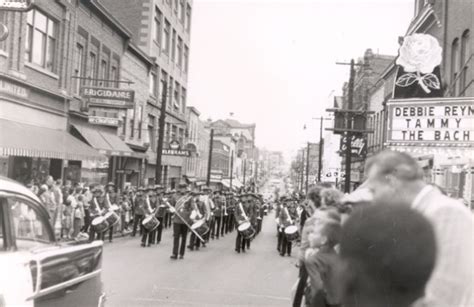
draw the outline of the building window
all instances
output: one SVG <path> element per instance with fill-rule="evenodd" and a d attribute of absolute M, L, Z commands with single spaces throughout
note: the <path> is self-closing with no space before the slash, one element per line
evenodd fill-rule
<path fill-rule="evenodd" d="M 450 86 L 451 86 L 450 92 L 451 91 L 452 96 L 456 96 L 457 94 L 457 81 L 459 70 L 459 39 L 457 38 L 453 41 L 451 51 L 451 82 Z"/>
<path fill-rule="evenodd" d="M 109 79 L 109 55 L 103 51 L 100 64 L 100 70 L 99 79 L 103 79 L 100 81 L 101 85 L 102 86 L 107 87 L 108 85 L 108 81 L 104 81 Z"/>
<path fill-rule="evenodd" d="M 155 127 L 155 117 L 152 115 L 148 115 L 148 143 L 150 144 L 150 148 L 155 151 L 156 145 Z"/>
<path fill-rule="evenodd" d="M 161 11 L 156 7 L 155 9 L 154 28 L 154 33 L 156 42 L 157 42 L 160 44 L 162 40 L 161 35 L 162 37 L 162 16 L 163 16 Z"/>
<path fill-rule="evenodd" d="M 170 131 L 171 133 L 170 125 L 169 123 L 165 123 L 165 142 L 168 144 L 170 141 Z"/>
<path fill-rule="evenodd" d="M 167 88 L 167 78 L 168 78 L 167 74 L 163 69 L 161 72 L 161 76 L 159 88 L 159 95 L 163 95 L 163 93 L 166 86 Z M 160 98 L 161 100 L 161 97 Z"/>
<path fill-rule="evenodd" d="M 470 37 L 470 32 L 469 30 L 465 30 L 462 35 L 461 40 L 461 50 L 460 59 L 461 69 L 460 74 L 461 72 L 460 81 L 460 94 L 464 96 L 464 92 L 467 85 L 468 71 L 469 64 L 468 62 L 470 58 L 471 54 L 471 49 L 470 51 L 471 46 Z"/>
<path fill-rule="evenodd" d="M 27 30 L 25 42 L 25 60 L 38 65 L 50 71 L 55 72 L 55 60 L 57 33 L 57 23 L 46 16 L 37 10 L 33 9 L 27 13 Z"/>
<path fill-rule="evenodd" d="M 140 139 L 142 138 L 142 134 L 143 118 L 143 108 L 144 107 L 140 106 L 138 108 L 138 139 Z"/>
<path fill-rule="evenodd" d="M 112 62 L 110 73 L 110 78 L 111 80 L 115 80 L 115 82 L 112 82 L 112 86 L 116 88 L 120 87 L 119 86 L 119 71 L 118 69 L 119 65 L 118 61 L 114 59 Z"/>
<path fill-rule="evenodd" d="M 183 128 L 179 128 L 178 136 L 178 140 L 181 146 L 185 145 L 184 144 L 184 130 Z"/>
<path fill-rule="evenodd" d="M 166 54 L 169 54 L 170 48 L 170 39 L 171 25 L 169 21 L 165 19 L 165 26 L 163 30 L 163 34 L 162 49 Z"/>
<path fill-rule="evenodd" d="M 177 140 L 178 138 L 178 129 L 176 125 L 171 125 L 171 140 Z"/>
<path fill-rule="evenodd" d="M 191 7 L 188 3 L 186 6 L 185 29 L 189 34 L 191 27 Z"/>
<path fill-rule="evenodd" d="M 180 36 L 179 38 L 178 36 L 178 46 L 177 44 L 178 52 L 178 59 L 177 63 L 180 67 L 182 66 L 183 52 L 183 41 Z"/>
<path fill-rule="evenodd" d="M 173 93 L 174 79 L 170 76 L 169 80 L 168 91 L 169 91 L 167 97 L 168 98 L 167 109 L 171 110 L 171 107 L 173 103 Z"/>
<path fill-rule="evenodd" d="M 157 76 L 154 72 L 150 72 L 149 77 L 149 94 L 156 97 L 157 91 Z"/>
<path fill-rule="evenodd" d="M 189 64 L 189 49 L 185 44 L 184 48 L 183 61 L 184 59 L 183 68 L 186 74 L 187 72 L 188 74 Z"/>
<path fill-rule="evenodd" d="M 180 100 L 179 93 L 180 86 L 178 82 L 175 82 L 175 84 L 173 94 L 173 106 L 175 111 L 179 111 L 180 110 L 180 106 L 179 101 Z"/>
<path fill-rule="evenodd" d="M 171 52 L 171 61 L 174 62 L 175 62 L 176 56 L 176 35 L 177 37 L 176 31 L 174 28 L 172 34 Z"/>
<path fill-rule="evenodd" d="M 130 120 L 130 138 L 133 138 L 134 136 L 134 131 L 135 115 L 135 111 L 134 109 L 130 109 L 126 112 L 128 112 L 127 116 Z"/>
<path fill-rule="evenodd" d="M 184 0 L 180 0 L 178 16 L 179 16 L 179 19 L 181 23 L 184 23 L 185 15 L 185 2 Z"/>
<path fill-rule="evenodd" d="M 183 87 L 181 91 L 181 112 L 183 112 L 184 113 L 186 109 L 186 89 Z"/>
<path fill-rule="evenodd" d="M 0 11 L 0 23 L 5 24 L 7 24 L 7 11 Z M 6 39 L 2 41 L 0 43 L 0 50 L 6 51 Z M 27 41 L 26 44 L 28 44 L 28 39 L 25 41 Z"/>
<path fill-rule="evenodd" d="M 74 82 L 75 83 L 74 90 L 75 94 L 79 94 L 80 90 L 80 86 L 82 83 L 80 78 L 83 77 L 84 53 L 84 47 L 82 44 L 78 43 L 76 45 L 74 61 L 74 72 L 73 72 L 75 77 Z"/>

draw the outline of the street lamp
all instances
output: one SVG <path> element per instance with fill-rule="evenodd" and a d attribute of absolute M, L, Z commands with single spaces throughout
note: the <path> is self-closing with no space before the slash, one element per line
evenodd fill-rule
<path fill-rule="evenodd" d="M 320 135 L 319 146 L 318 165 L 318 181 L 321 182 L 322 163 L 323 145 L 323 135 L 322 137 L 323 129 L 323 123 L 325 120 L 329 120 L 332 121 L 332 118 L 325 118 L 322 116 L 319 118 L 311 118 L 314 120 L 319 120 L 320 122 Z"/>

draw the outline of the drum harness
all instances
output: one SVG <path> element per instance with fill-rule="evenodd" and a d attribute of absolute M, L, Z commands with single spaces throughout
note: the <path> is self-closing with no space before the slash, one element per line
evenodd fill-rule
<path fill-rule="evenodd" d="M 165 204 L 175 211 L 174 214 L 176 214 L 182 221 L 197 237 L 201 242 L 205 243 L 205 240 L 194 230 L 178 212 L 185 203 L 190 200 L 191 196 L 186 195 L 184 196 L 183 196 L 177 201 L 176 208 L 172 207 L 168 202 Z"/>

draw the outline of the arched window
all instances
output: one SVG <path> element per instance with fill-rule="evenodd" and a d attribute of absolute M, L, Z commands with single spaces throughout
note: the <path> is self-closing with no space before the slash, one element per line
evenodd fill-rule
<path fill-rule="evenodd" d="M 451 81 L 450 86 L 451 84 L 450 93 L 451 91 L 451 96 L 456 96 L 457 94 L 457 83 L 458 85 L 457 79 L 459 72 L 459 39 L 457 38 L 453 40 L 453 41 L 451 49 Z"/>
<path fill-rule="evenodd" d="M 461 69 L 460 74 L 461 72 L 460 81 L 460 94 L 462 95 L 464 90 L 467 85 L 468 80 L 467 79 L 468 75 L 467 77 L 468 68 L 470 63 L 468 62 L 470 58 L 471 54 L 470 32 L 469 30 L 465 30 L 462 35 L 461 40 L 461 44 L 460 61 Z"/>

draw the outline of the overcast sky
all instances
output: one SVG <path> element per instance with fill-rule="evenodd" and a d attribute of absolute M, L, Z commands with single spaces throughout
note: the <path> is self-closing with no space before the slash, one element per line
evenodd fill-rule
<path fill-rule="evenodd" d="M 325 115 L 324 110 L 332 105 L 332 95 L 340 93 L 343 82 L 348 80 L 349 66 L 334 65 L 336 61 L 348 61 L 352 58 L 360 58 L 368 47 L 376 53 L 396 55 L 398 48 L 398 36 L 404 35 L 413 16 L 413 0 L 218 0 L 194 0 L 192 27 L 188 103 L 201 111 L 201 120 L 229 118 L 229 113 L 234 112 L 233 118 L 245 123 L 256 123 L 256 142 L 259 147 L 283 151 L 287 157 L 308 141 L 319 141 L 319 123 L 311 118 Z M 302 130 L 306 123 L 308 130 Z"/>

